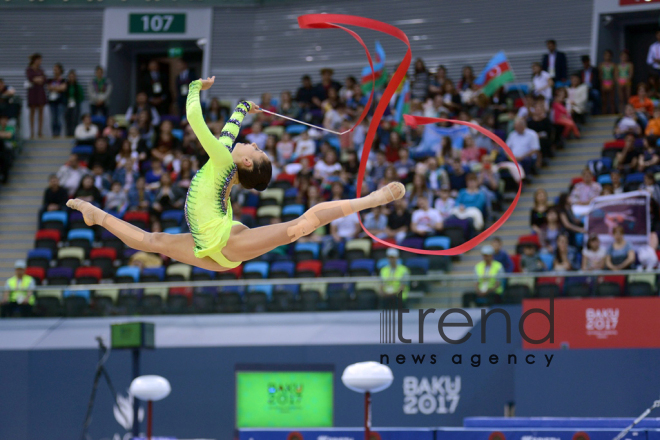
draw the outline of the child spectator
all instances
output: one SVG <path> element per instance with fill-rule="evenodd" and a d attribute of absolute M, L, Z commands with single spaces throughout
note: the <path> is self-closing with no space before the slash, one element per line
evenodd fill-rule
<path fill-rule="evenodd" d="M 525 273 L 534 272 L 541 272 L 546 270 L 545 265 L 539 256 L 536 246 L 532 244 L 523 247 L 523 254 L 521 257 L 521 271 Z"/>
<path fill-rule="evenodd" d="M 654 173 L 660 171 L 660 157 L 658 154 L 657 148 L 655 145 L 655 138 L 644 138 L 643 142 L 644 144 L 643 149 L 638 159 L 638 171 L 643 172 L 649 171 Z"/>
<path fill-rule="evenodd" d="M 493 259 L 501 264 L 507 273 L 512 273 L 514 270 L 514 265 L 512 260 L 510 256 L 506 252 L 502 250 L 502 240 L 498 237 L 493 237 L 491 244 L 494 250 Z"/>
<path fill-rule="evenodd" d="M 607 250 L 601 243 L 597 235 L 595 234 L 590 235 L 586 245 L 582 252 L 582 270 L 588 271 L 593 270 L 603 270 L 605 266 L 605 261 L 607 254 Z"/>
<path fill-rule="evenodd" d="M 653 113 L 654 107 L 653 102 L 649 98 L 647 94 L 647 88 L 644 83 L 640 83 L 637 88 L 637 95 L 630 97 L 629 104 L 632 105 L 635 111 L 640 112 L 644 119 L 646 122 Z"/>
<path fill-rule="evenodd" d="M 628 104 L 625 107 L 623 116 L 618 119 L 615 123 L 614 134 L 617 139 L 621 139 L 630 134 L 637 136 L 641 135 L 642 131 L 642 125 L 639 119 L 639 117 L 632 105 Z"/>
<path fill-rule="evenodd" d="M 567 93 L 565 88 L 558 88 L 555 93 L 555 99 L 552 105 L 554 116 L 555 124 L 565 127 L 562 133 L 562 137 L 568 139 L 571 133 L 572 133 L 575 138 L 580 139 L 580 133 L 575 122 L 572 118 L 570 113 L 565 104 L 567 99 Z"/>
<path fill-rule="evenodd" d="M 122 186 L 120 182 L 114 181 L 111 185 L 111 190 L 107 194 L 105 199 L 105 203 L 104 210 L 114 214 L 118 214 L 123 211 L 126 207 L 128 203 L 128 199 L 125 192 L 122 190 Z"/>
<path fill-rule="evenodd" d="M 294 155 L 293 159 L 297 160 L 303 157 L 310 156 L 314 156 L 316 151 L 316 146 L 315 141 L 311 139 L 308 131 L 304 131 L 296 141 L 296 146 Z"/>
<path fill-rule="evenodd" d="M 653 114 L 653 118 L 648 121 L 645 131 L 645 136 L 653 136 L 657 138 L 660 137 L 660 105 L 654 109 Z"/>

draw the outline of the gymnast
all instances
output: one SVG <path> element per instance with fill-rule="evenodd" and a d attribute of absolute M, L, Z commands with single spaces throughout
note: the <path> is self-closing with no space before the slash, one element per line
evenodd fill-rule
<path fill-rule="evenodd" d="M 404 196 L 406 188 L 399 182 L 391 183 L 365 197 L 356 199 L 325 202 L 312 207 L 297 219 L 288 222 L 251 229 L 233 220 L 230 194 L 233 186 L 239 182 L 245 189 L 265 190 L 271 180 L 272 166 L 266 154 L 254 144 L 240 143 L 233 144 L 239 132 L 241 123 L 247 113 L 256 113 L 262 111 L 252 102 L 240 102 L 224 127 L 219 138 L 215 138 L 204 121 L 199 98 L 200 90 L 207 90 L 213 85 L 215 77 L 193 81 L 190 85 L 186 108 L 188 121 L 210 159 L 196 174 L 190 185 L 184 209 L 190 233 L 174 234 L 146 232 L 103 211 L 88 202 L 78 199 L 69 200 L 66 205 L 81 212 L 88 226 L 99 225 L 111 232 L 128 246 L 139 251 L 163 254 L 177 261 L 213 271 L 224 271 L 237 267 L 243 262 L 256 258 L 282 245 L 291 243 L 336 219 L 364 210 L 387 204 Z"/>

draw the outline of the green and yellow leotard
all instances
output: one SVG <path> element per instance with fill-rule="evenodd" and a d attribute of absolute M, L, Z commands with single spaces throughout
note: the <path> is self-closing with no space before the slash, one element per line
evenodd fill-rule
<path fill-rule="evenodd" d="M 184 210 L 187 222 L 195 244 L 194 253 L 197 258 L 209 257 L 225 268 L 235 268 L 242 263 L 230 261 L 222 254 L 222 250 L 228 242 L 232 226 L 240 222 L 234 222 L 229 191 L 230 183 L 238 170 L 231 153 L 243 119 L 250 109 L 248 103 L 244 102 L 239 103 L 231 117 L 223 128 L 219 139 L 215 138 L 204 121 L 199 96 L 202 81 L 196 80 L 190 84 L 186 107 L 187 119 L 194 132 L 210 159 L 196 174 L 191 182 L 187 195 Z"/>

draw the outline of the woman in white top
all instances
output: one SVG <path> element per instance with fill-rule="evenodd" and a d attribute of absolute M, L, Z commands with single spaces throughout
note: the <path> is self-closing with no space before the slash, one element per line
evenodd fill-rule
<path fill-rule="evenodd" d="M 532 73 L 533 93 L 538 96 L 543 96 L 546 101 L 546 109 L 548 106 L 548 104 L 552 98 L 552 94 L 553 82 L 551 76 L 547 72 L 543 71 L 540 63 L 536 62 L 532 64 Z"/>
<path fill-rule="evenodd" d="M 75 129 L 74 135 L 79 144 L 83 142 L 93 142 L 98 135 L 98 127 L 92 123 L 91 117 L 88 113 L 82 116 L 81 121 L 82 121 Z"/>
<path fill-rule="evenodd" d="M 583 257 L 582 260 L 582 270 L 588 271 L 589 270 L 603 270 L 607 253 L 607 249 L 601 245 L 600 241 L 597 235 L 591 235 L 588 240 L 587 243 L 582 252 Z"/>
<path fill-rule="evenodd" d="M 583 123 L 584 121 L 584 116 L 587 110 L 588 96 L 588 87 L 586 84 L 582 83 L 580 75 L 576 74 L 571 74 L 571 85 L 568 89 L 568 102 L 573 119 Z"/>

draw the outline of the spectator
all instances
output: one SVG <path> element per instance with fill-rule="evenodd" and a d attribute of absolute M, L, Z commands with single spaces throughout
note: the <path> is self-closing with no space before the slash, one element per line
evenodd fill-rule
<path fill-rule="evenodd" d="M 464 66 L 462 69 L 462 75 L 460 80 L 457 85 L 457 89 L 461 91 L 465 91 L 471 89 L 474 84 L 475 78 L 473 70 L 471 66 Z"/>
<path fill-rule="evenodd" d="M 629 243 L 625 239 L 623 226 L 618 225 L 613 230 L 613 236 L 614 240 L 609 249 L 606 256 L 605 265 L 607 269 L 615 271 L 630 269 L 632 269 L 636 259 L 635 251 Z"/>
<path fill-rule="evenodd" d="M 91 116 L 88 114 L 84 114 L 81 119 L 81 123 L 75 128 L 75 138 L 78 144 L 93 144 L 98 135 L 98 127 L 92 123 Z"/>
<path fill-rule="evenodd" d="M 600 94 L 600 85 L 599 70 L 591 64 L 589 55 L 582 55 L 581 60 L 584 68 L 580 72 L 582 83 L 587 85 L 589 89 L 589 100 L 592 104 L 592 114 L 597 114 L 601 111 Z"/>
<path fill-rule="evenodd" d="M 160 65 L 158 61 L 153 58 L 148 64 L 147 72 L 144 76 L 142 86 L 142 90 L 147 94 L 149 104 L 158 110 L 159 114 L 168 114 L 170 98 L 168 94 L 169 85 L 170 83 L 166 75 L 163 75 L 160 70 Z M 158 126 L 158 123 L 153 124 Z"/>
<path fill-rule="evenodd" d="M 461 107 L 461 97 L 453 83 L 450 79 L 447 79 L 444 84 L 443 97 L 443 105 L 452 112 L 457 112 Z M 440 116 L 442 117 L 442 112 Z"/>
<path fill-rule="evenodd" d="M 579 209 L 576 211 L 577 206 L 586 207 L 590 204 L 592 200 L 600 195 L 602 188 L 598 182 L 594 181 L 594 176 L 587 166 L 582 173 L 582 182 L 577 182 L 571 192 L 569 200 L 573 206 L 573 211 L 579 216 L 584 214 L 589 209 Z"/>
<path fill-rule="evenodd" d="M 556 209 L 559 215 L 561 226 L 571 234 L 571 243 L 575 243 L 575 234 L 582 233 L 586 233 L 582 223 L 574 213 L 569 200 L 569 195 L 565 193 L 560 194 Z"/>
<path fill-rule="evenodd" d="M 166 120 L 161 123 L 156 140 L 154 143 L 155 147 L 151 151 L 151 156 L 159 159 L 167 169 L 168 168 L 172 167 L 175 155 L 177 151 L 180 151 L 181 147 L 181 142 L 172 134 L 173 126 L 171 121 Z"/>
<path fill-rule="evenodd" d="M 14 88 L 7 84 L 5 82 L 3 78 L 0 78 L 0 114 L 5 114 L 9 115 L 10 105 L 13 101 L 16 92 Z"/>
<path fill-rule="evenodd" d="M 146 182 L 145 177 L 141 176 L 136 179 L 135 188 L 131 188 L 128 193 L 129 205 L 130 210 L 147 212 L 155 200 L 154 199 L 152 192 L 146 189 Z"/>
<path fill-rule="evenodd" d="M 552 94 L 553 82 L 552 77 L 544 70 L 542 68 L 540 64 L 536 62 L 532 64 L 532 79 L 533 87 L 532 89 L 535 96 L 541 96 L 545 99 L 546 107 L 552 98 Z"/>
<path fill-rule="evenodd" d="M 292 96 L 290 91 L 285 91 L 281 93 L 279 105 L 277 112 L 282 115 L 290 117 L 295 119 L 299 117 L 300 112 L 300 108 L 297 103 L 293 101 Z"/>
<path fill-rule="evenodd" d="M 494 252 L 493 259 L 501 264 L 504 268 L 505 272 L 510 273 L 514 272 L 514 264 L 510 256 L 506 252 L 502 250 L 502 240 L 498 237 L 494 237 L 492 240 L 492 245 Z"/>
<path fill-rule="evenodd" d="M 541 163 L 540 146 L 539 137 L 537 133 L 527 127 L 524 119 L 520 118 L 516 118 L 514 125 L 514 130 L 509 135 L 506 142 L 516 159 L 524 169 L 527 176 L 531 175 L 535 167 L 540 167 Z"/>
<path fill-rule="evenodd" d="M 180 58 L 175 62 L 178 73 L 176 79 L 176 85 L 177 107 L 179 116 L 183 117 L 185 113 L 186 102 L 188 94 L 188 87 L 191 82 L 197 78 L 193 69 L 189 68 L 187 62 Z"/>
<path fill-rule="evenodd" d="M 463 305 L 469 307 L 473 301 L 478 305 L 481 305 L 489 303 L 500 302 L 503 291 L 503 285 L 502 281 L 499 277 L 504 271 L 503 265 L 494 259 L 494 248 L 490 245 L 484 245 L 481 250 L 482 260 L 475 265 L 475 274 L 477 278 L 476 291 L 476 295 L 464 295 Z"/>
<path fill-rule="evenodd" d="M 542 188 L 540 188 L 535 191 L 533 205 L 530 215 L 530 224 L 533 231 L 537 236 L 542 236 L 542 230 L 547 224 L 547 214 L 549 209 L 548 198 L 546 190 Z"/>
<path fill-rule="evenodd" d="M 554 80 L 563 82 L 567 81 L 568 75 L 568 68 L 567 59 L 565 53 L 556 50 L 556 41 L 552 39 L 546 40 L 546 46 L 548 50 L 548 53 L 544 54 L 542 61 L 542 69 L 548 73 L 550 77 Z"/>
<path fill-rule="evenodd" d="M 435 233 L 442 230 L 443 226 L 442 219 L 439 212 L 429 207 L 428 199 L 419 197 L 417 205 L 418 208 L 413 212 L 411 222 L 411 231 L 418 237 L 426 237 L 436 235 Z"/>
<path fill-rule="evenodd" d="M 308 131 L 304 131 L 296 141 L 295 153 L 292 159 L 297 160 L 303 157 L 310 156 L 314 156 L 316 152 L 316 145 L 313 139 L 311 139 Z"/>
<path fill-rule="evenodd" d="M 654 109 L 653 114 L 653 118 L 648 121 L 645 131 L 645 136 L 653 136 L 657 138 L 660 137 L 660 105 Z"/>
<path fill-rule="evenodd" d="M 112 180 L 120 182 L 120 183 L 126 192 L 130 191 L 134 186 L 140 174 L 137 171 L 135 163 L 135 159 L 129 158 L 124 162 L 122 167 L 116 169 L 112 175 Z M 99 187 L 98 181 L 95 186 Z M 107 184 L 104 180 L 103 185 Z"/>
<path fill-rule="evenodd" d="M 628 50 L 623 50 L 620 55 L 620 62 L 617 66 L 617 85 L 620 109 L 623 111 L 623 107 L 629 100 L 631 96 L 631 91 L 632 79 L 634 75 L 634 67 L 630 60 Z"/>
<path fill-rule="evenodd" d="M 546 266 L 545 265 L 539 256 L 538 251 L 535 245 L 531 244 L 528 244 L 523 247 L 523 254 L 521 257 L 521 270 L 523 273 L 538 272 L 542 272 L 546 270 Z"/>
<path fill-rule="evenodd" d="M 62 126 L 61 122 L 66 106 L 65 92 L 67 88 L 67 83 L 63 76 L 63 68 L 61 64 L 56 63 L 53 68 L 53 77 L 47 81 L 48 98 L 48 102 L 50 110 L 52 136 L 60 136 Z"/>
<path fill-rule="evenodd" d="M 284 132 L 281 139 L 276 143 L 277 159 L 281 164 L 285 165 L 293 160 L 295 145 L 291 138 L 291 134 L 287 132 Z"/>
<path fill-rule="evenodd" d="M 158 111 L 152 106 L 149 103 L 147 94 L 144 92 L 139 92 L 136 96 L 136 104 L 130 107 L 129 108 L 126 113 L 125 116 L 126 121 L 131 125 L 138 124 L 138 116 L 141 111 L 146 111 L 150 114 L 151 118 L 151 124 L 154 126 L 158 126 L 160 123 L 160 117 Z"/>
<path fill-rule="evenodd" d="M 322 181 L 325 180 L 335 172 L 340 172 L 342 168 L 340 163 L 337 162 L 337 153 L 333 150 L 329 150 L 325 155 L 323 159 L 317 162 L 314 167 L 314 178 Z"/>
<path fill-rule="evenodd" d="M 433 202 L 433 192 L 431 192 L 426 184 L 426 180 L 423 175 L 418 173 L 413 176 L 412 189 L 406 193 L 406 197 L 410 206 L 419 206 L 420 199 L 426 199 L 426 206 L 430 206 Z"/>
<path fill-rule="evenodd" d="M 268 135 L 262 131 L 262 126 L 260 122 L 256 122 L 252 124 L 252 132 L 246 135 L 246 139 L 251 143 L 255 143 L 262 151 L 265 147 Z"/>
<path fill-rule="evenodd" d="M 554 208 L 550 208 L 547 213 L 546 220 L 546 224 L 541 228 L 541 232 L 539 235 L 539 240 L 544 247 L 543 251 L 547 251 L 549 253 L 555 252 L 557 243 L 557 238 L 565 231 L 561 224 L 557 210 Z"/>
<path fill-rule="evenodd" d="M 660 204 L 660 186 L 658 186 L 655 180 L 653 171 L 647 171 L 644 175 L 644 181 L 640 186 L 638 190 L 648 192 L 650 195 L 652 200 L 651 203 L 651 215 L 654 220 L 657 216 L 658 208 L 658 204 Z"/>
<path fill-rule="evenodd" d="M 431 157 L 426 160 L 428 179 L 428 186 L 435 196 L 440 195 L 440 190 L 444 185 L 449 186 L 449 176 L 446 170 L 442 167 L 438 167 L 438 161 L 436 157 Z M 406 183 L 409 181 L 412 174 L 408 174 L 407 178 L 402 182 Z M 410 162 L 414 167 L 414 162 Z"/>
<path fill-rule="evenodd" d="M 655 76 L 660 76 L 660 29 L 656 33 L 656 37 L 657 41 L 652 44 L 649 48 L 647 58 L 647 64 L 653 69 Z"/>
<path fill-rule="evenodd" d="M 464 165 L 471 165 L 480 162 L 480 158 L 481 154 L 480 150 L 476 146 L 474 140 L 471 136 L 466 136 L 463 141 L 463 148 L 460 154 L 461 160 Z"/>
<path fill-rule="evenodd" d="M 434 207 L 436 211 L 440 214 L 441 220 L 443 223 L 453 214 L 451 214 L 455 206 L 455 199 L 450 196 L 450 188 L 448 184 L 443 184 L 440 189 L 439 193 L 439 197 L 436 199 Z"/>
<path fill-rule="evenodd" d="M 575 122 L 572 118 L 565 104 L 567 99 L 567 93 L 565 88 L 558 88 L 555 93 L 555 99 L 552 105 L 552 107 L 554 114 L 555 124 L 565 127 L 562 133 L 562 137 L 568 139 L 571 132 L 578 140 L 580 137 L 580 133 Z"/>
<path fill-rule="evenodd" d="M 564 234 L 558 235 L 556 250 L 553 262 L 553 271 L 569 271 L 578 270 L 579 266 L 576 249 L 568 244 L 568 236 Z"/>
<path fill-rule="evenodd" d="M 613 58 L 613 54 L 611 50 L 608 49 L 604 51 L 603 60 L 599 66 L 599 73 L 601 81 L 602 107 L 602 114 L 612 114 L 616 113 L 615 102 L 615 86 L 614 82 L 617 74 L 616 67 L 612 60 Z"/>
<path fill-rule="evenodd" d="M 641 121 L 637 113 L 632 105 L 629 104 L 625 106 L 624 115 L 618 119 L 615 123 L 614 135 L 618 139 L 624 138 L 626 135 L 631 134 L 634 136 L 639 136 L 643 133 Z"/>
<path fill-rule="evenodd" d="M 98 188 L 94 184 L 94 178 L 90 175 L 85 175 L 82 179 L 78 188 L 74 194 L 74 198 L 78 198 L 93 204 L 98 207 L 102 206 L 102 197 L 101 193 Z"/>
<path fill-rule="evenodd" d="M 121 182 L 115 181 L 111 185 L 111 190 L 106 196 L 104 210 L 114 214 L 118 214 L 124 211 L 127 207 L 128 203 L 128 199 L 126 193 L 123 191 Z"/>
<path fill-rule="evenodd" d="M 330 235 L 322 238 L 324 238 L 322 249 L 323 256 L 327 258 L 331 257 L 335 258 L 340 255 L 340 249 L 343 249 L 345 242 L 351 240 L 358 238 L 359 234 L 362 230 L 360 225 L 360 221 L 357 212 L 344 217 L 334 220 L 330 224 Z"/>
<path fill-rule="evenodd" d="M 549 158 L 554 156 L 552 137 L 554 129 L 545 107 L 545 102 L 543 98 L 536 100 L 533 106 L 534 112 L 531 113 L 531 119 L 527 121 L 528 127 L 530 129 L 537 133 L 539 139 L 539 143 L 543 158 Z"/>
<path fill-rule="evenodd" d="M 71 154 L 65 164 L 61 166 L 57 173 L 57 177 L 61 186 L 65 188 L 71 197 L 77 190 L 84 175 L 88 174 L 88 170 L 79 166 L 78 157 L 76 154 Z"/>
<path fill-rule="evenodd" d="M 309 75 L 305 75 L 301 78 L 302 86 L 297 90 L 296 97 L 296 101 L 300 107 L 304 110 L 308 110 L 312 108 L 320 106 L 320 101 L 312 84 L 311 79 Z M 315 97 L 318 103 L 313 102 L 315 101 Z"/>
<path fill-rule="evenodd" d="M 176 183 L 183 190 L 187 191 L 193 178 L 197 171 L 193 166 L 192 162 L 189 157 L 184 157 L 181 161 L 181 171 L 177 174 Z"/>
<path fill-rule="evenodd" d="M 348 150 L 346 154 L 346 161 L 342 165 L 343 169 L 348 175 L 350 179 L 353 179 L 358 175 L 360 162 L 356 151 L 352 150 Z"/>
<path fill-rule="evenodd" d="M 26 264 L 25 260 L 17 260 L 14 265 L 15 271 L 15 275 L 7 280 L 4 288 L 4 292 L 1 303 L 1 317 L 8 317 L 12 316 L 17 312 L 23 317 L 27 317 L 31 315 L 32 308 L 35 303 L 34 289 L 36 286 L 34 279 L 30 276 L 25 274 Z"/>
<path fill-rule="evenodd" d="M 145 110 L 143 110 L 138 114 L 136 126 L 141 137 L 145 142 L 148 148 L 153 148 L 154 144 L 154 139 L 156 136 L 155 127 L 151 120 L 151 114 Z"/>
<path fill-rule="evenodd" d="M 447 79 L 447 71 L 444 65 L 439 65 L 434 76 L 432 78 L 429 87 L 429 96 L 434 97 L 438 95 L 441 96 L 444 84 Z"/>
<path fill-rule="evenodd" d="M 223 121 L 225 119 L 225 115 L 223 113 L 223 108 L 220 103 L 219 99 L 217 97 L 213 97 L 210 102 L 204 113 L 204 117 L 206 122 L 210 124 Z M 185 103 L 183 111 L 185 112 Z"/>
<path fill-rule="evenodd" d="M 415 167 L 415 163 L 410 157 L 408 149 L 404 148 L 400 148 L 398 156 L 399 156 L 399 160 L 394 163 L 394 167 L 395 167 L 398 178 L 402 183 L 409 182 L 410 178 L 413 174 Z M 430 160 L 435 160 L 434 158 L 430 158 Z"/>
<path fill-rule="evenodd" d="M 411 223 L 411 215 L 407 208 L 407 203 L 404 198 L 395 201 L 394 206 L 388 217 L 388 222 L 386 231 L 388 238 L 395 238 L 396 242 L 399 243 L 404 240 L 408 233 Z"/>
<path fill-rule="evenodd" d="M 467 174 L 459 158 L 453 159 L 451 169 L 449 173 L 449 183 L 452 190 L 457 192 L 462 189 L 466 188 L 466 178 Z"/>
<path fill-rule="evenodd" d="M 99 163 L 92 163 L 92 177 L 94 180 L 94 185 L 100 192 L 102 197 L 104 197 L 111 187 L 111 182 L 108 177 L 110 175 L 104 171 L 103 166 Z"/>
<path fill-rule="evenodd" d="M 386 215 L 383 212 L 382 206 L 377 206 L 365 215 L 363 224 L 366 229 L 370 232 L 377 237 L 382 239 L 387 238 L 387 233 L 386 229 L 388 220 Z"/>
<path fill-rule="evenodd" d="M 132 160 L 133 166 L 133 171 L 138 172 L 138 164 L 139 156 L 137 151 L 133 151 L 131 141 L 128 139 L 123 139 L 120 150 L 115 157 L 116 169 L 123 168 L 128 161 Z"/>
<path fill-rule="evenodd" d="M 49 185 L 44 192 L 42 207 L 43 211 L 53 211 L 64 210 L 69 197 L 66 189 L 61 186 L 56 174 L 51 174 L 49 177 Z"/>
<path fill-rule="evenodd" d="M 417 58 L 414 65 L 414 71 L 411 80 L 412 80 L 411 89 L 411 99 L 423 102 L 426 98 L 430 82 L 430 76 L 425 65 L 423 60 L 421 58 Z"/>
<path fill-rule="evenodd" d="M 646 123 L 653 113 L 654 107 L 653 103 L 647 94 L 647 87 L 644 83 L 640 83 L 637 87 L 637 95 L 630 97 L 628 103 L 633 106 L 636 112 L 640 113 L 644 120 L 644 123 Z"/>
<path fill-rule="evenodd" d="M 401 280 L 411 275 L 407 267 L 399 263 L 399 251 L 393 248 L 389 248 L 386 253 L 389 264 L 385 265 L 380 271 L 381 287 L 380 291 L 382 298 L 389 302 L 396 300 L 396 296 L 401 294 L 404 305 L 407 299 L 409 291 L 409 283 Z"/>
<path fill-rule="evenodd" d="M 146 183 L 150 185 L 161 181 L 161 177 L 165 172 L 162 163 L 159 159 L 155 158 L 151 160 L 151 170 L 147 171 L 145 175 Z"/>
<path fill-rule="evenodd" d="M 183 208 L 185 200 L 185 194 L 182 189 L 177 186 L 172 185 L 172 180 L 169 173 L 163 173 L 160 178 L 160 189 L 156 192 L 155 201 L 152 207 L 155 211 L 161 213 L 168 210 L 179 209 Z"/>
<path fill-rule="evenodd" d="M 581 82 L 580 74 L 571 74 L 571 85 L 568 91 L 568 105 L 569 103 L 572 118 L 576 121 L 584 124 L 586 121 L 587 108 L 589 92 L 587 85 Z"/>
<path fill-rule="evenodd" d="M 334 73 L 333 69 L 329 68 L 323 68 L 320 72 L 321 78 L 321 82 L 317 84 L 316 88 L 317 90 L 317 95 L 321 102 L 328 98 L 330 88 L 335 90 L 334 91 L 338 93 L 342 87 L 341 83 L 334 81 L 332 77 Z"/>
<path fill-rule="evenodd" d="M 84 91 L 82 86 L 78 84 L 77 78 L 75 70 L 71 69 L 68 73 L 67 78 L 67 84 L 65 94 L 67 108 L 65 114 L 67 136 L 74 136 L 75 134 L 76 125 L 80 119 L 81 107 L 82 103 L 84 100 Z"/>
<path fill-rule="evenodd" d="M 340 88 L 339 92 L 339 96 L 342 102 L 348 102 L 352 98 L 354 89 L 357 84 L 357 81 L 355 77 L 350 75 L 346 77 L 344 85 Z"/>
<path fill-rule="evenodd" d="M 476 208 L 483 213 L 486 208 L 486 197 L 479 187 L 479 183 L 476 175 L 472 173 L 468 173 L 466 177 L 466 188 L 460 190 L 455 204 L 461 209 L 466 208 Z"/>
<path fill-rule="evenodd" d="M 44 72 L 41 68 L 42 58 L 40 54 L 36 53 L 30 56 L 30 61 L 26 70 L 26 74 L 28 87 L 27 99 L 30 110 L 30 137 L 34 139 L 34 117 L 36 111 L 38 118 L 38 125 L 37 129 L 38 137 L 42 138 L 43 112 L 43 107 L 47 104 L 47 99 L 44 87 L 46 83 L 46 77 Z"/>
<path fill-rule="evenodd" d="M 660 171 L 660 157 L 658 154 L 657 148 L 655 145 L 655 138 L 644 138 L 643 142 L 644 144 L 642 151 L 638 158 L 638 172 L 644 172 L 649 171 L 653 173 Z"/>
<path fill-rule="evenodd" d="M 94 142 L 94 150 L 89 160 L 89 163 L 95 163 L 100 164 L 105 172 L 113 172 L 116 167 L 115 156 L 112 152 L 108 151 L 108 143 L 106 139 L 101 137 L 102 138 L 97 138 Z"/>
<path fill-rule="evenodd" d="M 607 254 L 607 251 L 600 241 L 596 233 L 589 236 L 587 243 L 582 252 L 582 270 L 586 271 L 597 270 L 603 270 L 605 266 L 605 262 Z"/>
<path fill-rule="evenodd" d="M 621 174 L 619 170 L 617 169 L 613 169 L 610 173 L 610 177 L 612 181 L 612 190 L 613 194 L 620 194 L 624 192 L 624 188 L 621 181 Z"/>
<path fill-rule="evenodd" d="M 616 168 L 622 173 L 627 173 L 638 168 L 638 161 L 639 157 L 642 153 L 639 149 L 635 147 L 635 138 L 633 134 L 629 133 L 624 137 L 624 148 L 616 154 L 615 159 Z"/>
<path fill-rule="evenodd" d="M 96 115 L 100 114 L 107 118 L 108 116 L 108 108 L 110 97 L 112 93 L 112 83 L 110 79 L 105 76 L 103 67 L 97 66 L 95 70 L 95 75 L 90 82 L 88 88 L 91 111 L 92 115 Z"/>
<path fill-rule="evenodd" d="M 2 175 L 2 183 L 7 183 L 9 176 L 9 170 L 13 162 L 14 157 L 13 148 L 12 149 L 14 143 L 12 139 L 15 139 L 15 126 L 8 126 L 8 118 L 6 114 L 0 113 L 0 175 Z"/>

